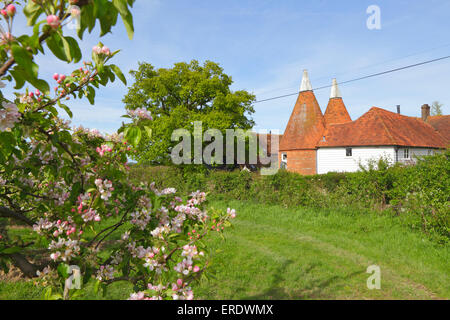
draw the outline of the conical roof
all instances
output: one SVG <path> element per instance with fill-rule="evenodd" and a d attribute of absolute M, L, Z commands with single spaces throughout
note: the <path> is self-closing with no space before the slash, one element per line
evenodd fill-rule
<path fill-rule="evenodd" d="M 310 149 L 316 149 L 316 145 L 322 137 L 325 128 L 323 115 L 312 88 L 306 69 L 303 76 L 301 88 L 293 111 L 280 143 L 280 151 Z"/>
<path fill-rule="evenodd" d="M 352 121 L 350 115 L 349 115 L 342 98 L 336 79 L 333 79 L 333 85 L 332 85 L 330 98 L 324 117 L 325 125 L 346 123 Z"/>

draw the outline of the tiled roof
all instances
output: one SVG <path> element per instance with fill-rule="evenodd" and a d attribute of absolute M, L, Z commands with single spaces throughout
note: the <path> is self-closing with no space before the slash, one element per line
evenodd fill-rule
<path fill-rule="evenodd" d="M 339 124 L 343 123 L 350 122 L 352 121 L 350 115 L 349 115 L 342 98 L 338 97 L 336 98 L 331 98 L 329 101 L 326 111 L 324 115 L 325 124 L 327 125 L 332 124 Z"/>
<path fill-rule="evenodd" d="M 428 117 L 427 122 L 428 123 L 432 126 L 445 138 L 448 146 L 450 143 L 450 115 L 442 115 L 440 116 L 432 116 Z"/>
<path fill-rule="evenodd" d="M 412 117 L 408 117 L 379 108 L 373 107 L 365 114 L 355 121 L 347 123 L 329 125 L 318 143 L 319 147 L 365 146 L 401 146 L 420 147 L 445 148 L 447 143 L 443 137 L 430 125 L 418 119 Z"/>
<path fill-rule="evenodd" d="M 323 116 L 320 107 L 312 90 L 300 92 L 296 103 L 283 136 L 280 142 L 280 151 L 307 149 L 315 149 L 318 142 L 323 135 L 325 128 Z"/>

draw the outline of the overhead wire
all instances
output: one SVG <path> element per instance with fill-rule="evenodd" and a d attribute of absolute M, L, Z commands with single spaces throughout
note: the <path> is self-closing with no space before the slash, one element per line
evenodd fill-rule
<path fill-rule="evenodd" d="M 387 74 L 396 72 L 407 69 L 412 68 L 431 63 L 443 60 L 450 58 L 450 55 L 438 58 L 417 63 L 397 68 L 364 76 L 345 81 L 339 83 L 339 85 L 342 85 L 358 81 Z M 259 103 L 270 101 L 287 97 L 297 95 L 301 92 L 294 92 L 296 93 L 287 94 L 273 97 L 265 99 L 255 101 L 254 104 Z M 312 90 L 319 90 L 332 87 L 332 85 L 328 85 L 320 87 L 315 88 Z"/>

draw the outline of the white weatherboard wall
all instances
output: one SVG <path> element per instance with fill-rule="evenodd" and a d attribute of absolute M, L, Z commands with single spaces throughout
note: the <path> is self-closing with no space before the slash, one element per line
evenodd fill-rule
<path fill-rule="evenodd" d="M 324 174 L 330 172 L 355 172 L 359 170 L 359 163 L 364 165 L 371 160 L 376 160 L 383 156 L 393 162 L 395 161 L 395 151 L 394 147 L 352 147 L 352 157 L 346 157 L 346 147 L 337 147 L 335 148 L 319 148 L 317 152 L 317 168 L 318 174 Z"/>
<path fill-rule="evenodd" d="M 405 159 L 404 156 L 404 147 L 402 147 L 398 149 L 398 161 L 400 162 L 407 163 L 416 162 L 418 157 L 433 155 L 441 152 L 441 151 L 437 149 L 423 148 L 408 148 L 409 150 L 409 158 Z"/>
<path fill-rule="evenodd" d="M 409 156 L 408 158 L 404 158 L 404 147 L 398 148 L 398 159 L 396 156 L 394 147 L 387 146 L 385 147 L 352 147 L 352 157 L 346 157 L 346 147 L 326 148 L 319 148 L 317 152 L 317 170 L 318 174 L 324 174 L 330 172 L 354 172 L 360 170 L 359 163 L 366 165 L 369 160 L 377 160 L 381 157 L 388 159 L 393 163 L 396 161 L 404 163 L 413 163 L 417 161 L 417 157 L 432 155 L 441 152 L 441 150 L 428 148 L 407 148 Z"/>

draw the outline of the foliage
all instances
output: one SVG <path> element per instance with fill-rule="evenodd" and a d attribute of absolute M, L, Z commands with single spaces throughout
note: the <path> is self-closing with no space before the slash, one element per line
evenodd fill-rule
<path fill-rule="evenodd" d="M 47 46 L 56 58 L 68 62 L 78 63 L 82 59 L 77 39 L 64 35 L 64 27 L 72 17 L 80 18 L 79 40 L 86 31 L 92 32 L 98 19 L 100 26 L 100 36 L 110 32 L 120 15 L 130 36 L 134 33 L 130 10 L 135 0 L 73 0 L 65 1 L 30 0 L 18 2 L 25 5 L 24 12 L 33 31 L 33 35 L 11 35 L 17 6 L 6 0 L 1 16 L 8 32 L 3 32 L 0 47 L 0 77 L 18 90 L 28 85 L 10 101 L 2 96 L 0 113 L 0 267 L 7 272 L 10 262 L 20 269 L 25 276 L 36 279 L 35 283 L 45 288 L 43 294 L 45 299 L 77 298 L 82 292 L 70 289 L 65 283 L 72 271 L 69 266 L 78 266 L 82 275 L 82 290 L 89 283 L 95 282 L 94 289 L 105 293 L 108 286 L 117 281 L 129 281 L 136 292 L 131 295 L 131 299 L 193 299 L 190 283 L 204 274 L 208 264 L 208 252 L 202 240 L 211 232 L 222 232 L 236 214 L 234 210 L 205 212 L 206 194 L 198 191 L 183 200 L 174 188 L 159 190 L 150 182 L 130 184 L 127 159 L 139 143 L 152 118 L 147 110 L 130 110 L 127 115 L 133 120 L 114 135 L 103 135 L 96 130 L 69 127 L 69 123 L 59 117 L 60 108 L 71 116 L 70 108 L 63 104 L 64 100 L 86 97 L 94 105 L 96 89 L 118 79 L 126 83 L 125 78 L 119 68 L 109 62 L 117 54 L 101 43 L 93 48 L 91 61 L 76 69 L 69 75 L 55 73 L 53 80 L 57 82 L 54 93 L 50 93 L 49 84 L 38 77 L 39 68 L 34 59 Z M 17 235 L 11 226 L 25 226 L 26 233 Z M 116 232 L 120 232 L 119 238 L 111 238 Z M 40 252 L 31 251 L 30 246 Z M 33 241 L 28 240 L 31 232 Z"/>
<path fill-rule="evenodd" d="M 435 116 L 439 115 L 443 115 L 443 111 L 442 110 L 443 104 L 438 101 L 434 101 L 432 104 L 431 109 L 431 115 Z"/>
<path fill-rule="evenodd" d="M 217 63 L 206 61 L 202 66 L 197 60 L 193 60 L 189 63 L 176 63 L 172 69 L 156 69 L 149 63 L 140 63 L 139 69 L 131 72 L 135 80 L 124 100 L 127 109 L 131 110 L 142 109 L 148 110 L 154 118 L 150 125 L 152 139 L 145 135 L 139 147 L 135 158 L 143 163 L 162 164 L 168 164 L 170 159 L 170 150 L 178 142 L 171 142 L 171 136 L 175 129 L 187 129 L 193 133 L 193 121 L 202 121 L 204 130 L 211 128 L 217 129 L 223 132 L 226 129 L 250 129 L 255 122 L 247 117 L 254 112 L 252 102 L 256 99 L 253 95 L 243 90 L 237 91 L 231 91 L 232 80 Z"/>
<path fill-rule="evenodd" d="M 244 171 L 227 172 L 223 171 L 209 171 L 204 174 L 191 175 L 189 180 L 181 181 L 182 171 L 178 168 L 159 167 L 157 171 L 163 172 L 167 183 L 176 183 L 182 188 L 188 188 L 196 183 L 204 185 L 206 191 L 216 198 L 221 199 L 229 199 L 250 200 L 266 204 L 277 204 L 287 207 L 326 208 L 352 208 L 359 209 L 364 208 L 388 212 L 407 217 L 406 221 L 415 229 L 421 229 L 437 242 L 446 244 L 450 238 L 450 149 L 443 153 L 418 159 L 417 164 L 407 166 L 398 164 L 393 165 L 385 159 L 370 163 L 358 172 L 352 173 L 329 173 L 324 175 L 308 176 L 303 176 L 280 169 L 277 174 L 270 176 L 262 176 Z M 171 180 L 175 176 L 179 178 Z M 184 187 L 179 184 L 183 183 Z"/>

